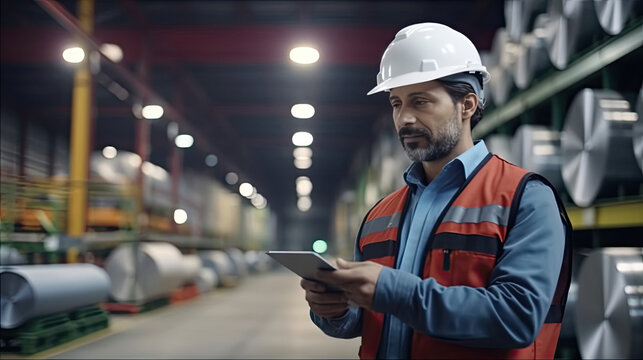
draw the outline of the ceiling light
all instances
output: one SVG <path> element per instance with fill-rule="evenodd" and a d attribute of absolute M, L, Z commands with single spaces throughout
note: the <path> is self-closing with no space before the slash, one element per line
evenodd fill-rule
<path fill-rule="evenodd" d="M 295 47 L 290 51 L 289 56 L 292 61 L 299 64 L 311 64 L 317 62 L 319 59 L 320 55 L 317 49 L 310 47 Z"/>
<path fill-rule="evenodd" d="M 116 157 L 117 155 L 117 150 L 115 147 L 111 146 L 107 146 L 103 148 L 102 153 L 104 157 L 108 159 L 112 159 Z"/>
<path fill-rule="evenodd" d="M 109 43 L 105 43 L 100 46 L 100 50 L 107 58 L 116 63 L 120 62 L 123 58 L 123 51 L 118 45 Z"/>
<path fill-rule="evenodd" d="M 258 209 L 262 209 L 266 207 L 267 205 L 267 201 L 262 195 L 258 194 L 252 199 L 251 200 L 251 204 L 257 208 Z"/>
<path fill-rule="evenodd" d="M 174 220 L 176 224 L 184 224 L 187 220 L 188 219 L 187 212 L 183 209 L 176 209 L 174 212 Z"/>
<path fill-rule="evenodd" d="M 210 154 L 205 157 L 205 162 L 208 167 L 212 167 L 216 166 L 218 162 L 218 158 L 217 156 L 213 154 Z"/>
<path fill-rule="evenodd" d="M 313 136 L 309 132 L 301 131 L 300 132 L 296 132 L 292 137 L 292 143 L 296 146 L 310 146 L 313 142 Z"/>
<path fill-rule="evenodd" d="M 298 147 L 293 150 L 293 154 L 294 158 L 298 159 L 299 158 L 311 158 L 313 153 L 311 149 L 307 147 Z"/>
<path fill-rule="evenodd" d="M 321 254 L 325 253 L 328 249 L 328 245 L 326 241 L 322 239 L 317 239 L 319 240 L 314 241 L 312 245 L 312 247 L 313 251 L 314 251 Z"/>
<path fill-rule="evenodd" d="M 194 141 L 193 137 L 191 135 L 187 134 L 179 134 L 175 139 L 175 143 L 177 147 L 182 148 L 189 148 L 193 145 Z"/>
<path fill-rule="evenodd" d="M 300 197 L 297 202 L 297 207 L 300 211 L 304 212 L 309 211 L 312 206 L 312 201 L 310 197 L 304 196 L 305 197 Z"/>
<path fill-rule="evenodd" d="M 292 106 L 291 111 L 291 115 L 296 118 L 303 119 L 308 119 L 313 117 L 315 113 L 315 109 L 312 105 L 308 104 L 296 104 Z"/>
<path fill-rule="evenodd" d="M 308 196 L 312 192 L 313 186 L 312 182 L 309 180 L 301 180 L 303 181 L 298 181 L 296 184 L 296 191 L 299 196 Z"/>
<path fill-rule="evenodd" d="M 65 49 L 62 54 L 63 59 L 68 62 L 71 63 L 79 63 L 83 61 L 85 57 L 85 53 L 83 49 L 79 47 L 72 47 Z"/>
<path fill-rule="evenodd" d="M 146 119 L 151 120 L 158 119 L 162 117 L 164 112 L 163 107 L 159 105 L 147 105 L 142 108 L 142 116 Z"/>
<path fill-rule="evenodd" d="M 129 165 L 136 168 L 140 166 L 141 166 L 142 161 L 141 157 L 138 154 L 130 153 L 129 152 L 127 161 Z"/>
<path fill-rule="evenodd" d="M 235 185 L 238 181 L 239 179 L 237 174 L 233 172 L 230 172 L 225 175 L 225 181 L 230 185 Z"/>
<path fill-rule="evenodd" d="M 307 169 L 311 167 L 312 165 L 312 160 L 309 158 L 298 158 L 294 160 L 294 164 L 296 168 L 301 169 Z"/>
<path fill-rule="evenodd" d="M 242 196 L 247 197 L 251 196 L 255 190 L 254 191 L 254 187 L 249 183 L 245 182 L 246 183 L 242 183 L 239 187 L 239 192 Z"/>
<path fill-rule="evenodd" d="M 310 181 L 310 178 L 307 176 L 299 176 L 298 178 L 297 176 L 296 183 L 298 183 L 302 181 Z"/>

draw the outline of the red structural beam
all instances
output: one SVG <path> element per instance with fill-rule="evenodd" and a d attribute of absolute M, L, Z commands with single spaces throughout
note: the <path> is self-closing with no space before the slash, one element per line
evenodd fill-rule
<path fill-rule="evenodd" d="M 147 37 L 152 43 L 148 43 L 151 63 L 187 63 L 221 65 L 246 64 L 280 64 L 289 62 L 288 53 L 292 47 L 300 45 L 313 45 L 321 51 L 320 64 L 372 65 L 377 66 L 383 51 L 394 36 L 397 29 L 391 28 L 355 27 L 334 27 L 256 26 L 230 27 L 196 26 L 176 26 L 146 29 Z M 67 32 L 57 27 L 2 28 L 0 39 L 2 46 L 0 50 L 2 63 L 43 63 L 62 62 L 61 51 L 76 40 Z M 125 62 L 137 62 L 140 58 L 144 40 L 143 34 L 136 28 L 96 28 L 94 38 L 101 42 L 115 43 L 123 49 Z M 481 49 L 488 48 L 492 34 L 483 31 L 471 37 Z"/>

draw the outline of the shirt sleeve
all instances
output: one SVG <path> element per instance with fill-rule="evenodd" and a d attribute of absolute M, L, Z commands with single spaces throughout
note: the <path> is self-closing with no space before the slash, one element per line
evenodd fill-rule
<path fill-rule="evenodd" d="M 312 321 L 316 325 L 326 334 L 332 337 L 341 338 L 353 338 L 361 336 L 362 324 L 362 309 L 357 307 L 351 307 L 342 317 L 334 319 L 330 319 L 319 316 L 310 311 L 310 316 Z M 354 253 L 354 261 L 362 261 L 363 259 L 358 243 L 356 241 Z"/>
<path fill-rule="evenodd" d="M 527 183 L 522 196 L 514 227 L 510 230 L 505 241 L 502 254 L 490 275 L 489 285 L 485 288 L 476 288 L 464 286 L 441 286 L 433 278 L 423 279 L 411 273 L 384 267 L 379 277 L 374 297 L 373 309 L 378 312 L 393 314 L 416 330 L 436 338 L 467 346 L 503 348 L 519 348 L 532 344 L 542 327 L 553 297 L 561 268 L 565 244 L 565 231 L 552 190 L 537 179 Z"/>

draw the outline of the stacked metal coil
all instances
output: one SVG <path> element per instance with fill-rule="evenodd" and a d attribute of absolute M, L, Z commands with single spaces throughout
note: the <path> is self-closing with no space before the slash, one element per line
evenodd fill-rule
<path fill-rule="evenodd" d="M 200 293 L 204 293 L 213 290 L 217 284 L 218 280 L 216 272 L 212 269 L 207 267 L 200 268 L 200 270 L 195 280 L 195 282 Z"/>
<path fill-rule="evenodd" d="M 513 78 L 517 88 L 521 89 L 525 89 L 529 87 L 536 76 L 543 73 L 552 66 L 547 49 L 547 33 L 549 18 L 547 14 L 539 14 L 535 21 L 533 31 L 529 33 L 523 34 L 520 40 L 520 51 L 514 64 L 513 69 Z"/>
<path fill-rule="evenodd" d="M 182 277 L 184 283 L 194 283 L 202 269 L 202 261 L 198 255 L 184 255 L 182 259 L 183 264 L 182 268 L 183 272 Z"/>
<path fill-rule="evenodd" d="M 636 111 L 638 119 L 634 123 L 633 143 L 634 151 L 636 159 L 641 171 L 643 171 L 643 86 L 638 94 L 636 102 Z"/>
<path fill-rule="evenodd" d="M 513 139 L 513 153 L 516 158 L 516 165 L 537 173 L 543 176 L 557 189 L 563 189 L 563 184 L 561 170 L 560 133 L 549 129 L 541 125 L 521 125 L 517 130 Z"/>
<path fill-rule="evenodd" d="M 122 244 L 111 252 L 105 263 L 105 268 L 112 282 L 110 296 L 115 300 L 121 302 L 143 302 L 169 295 L 185 281 L 185 268 L 181 252 L 171 243 L 153 243 Z"/>
<path fill-rule="evenodd" d="M 597 18 L 602 29 L 607 33 L 611 35 L 617 35 L 622 31 L 629 17 L 640 9 L 642 5 L 640 0 L 594 0 L 594 6 Z"/>
<path fill-rule="evenodd" d="M 492 47 L 488 57 L 487 64 L 491 77 L 488 87 L 491 94 L 491 98 L 496 107 L 506 103 L 513 88 L 514 84 L 512 76 L 512 69 L 520 52 L 520 45 L 510 41 L 506 31 L 503 27 L 496 31 L 492 44 Z"/>
<path fill-rule="evenodd" d="M 248 273 L 248 265 L 244 256 L 244 254 L 240 249 L 234 248 L 230 248 L 225 251 L 231 259 L 234 266 L 236 275 L 240 277 L 245 277 Z"/>
<path fill-rule="evenodd" d="M 601 248 L 590 254 L 585 260 L 581 268 L 579 276 L 575 324 L 579 348 L 582 358 L 589 359 L 601 358 L 605 359 L 624 358 L 638 359 L 643 358 L 643 302 L 643 248 Z"/>
<path fill-rule="evenodd" d="M 546 11 L 547 1 L 545 0 L 505 0 L 504 9 L 506 27 L 510 40 L 516 42 L 520 41 L 523 35 L 531 31 L 533 21 L 538 14 Z"/>
<path fill-rule="evenodd" d="M 199 252 L 198 256 L 202 259 L 203 266 L 212 269 L 217 275 L 217 286 L 223 286 L 236 283 L 238 276 L 235 272 L 235 267 L 231 259 L 224 251 L 218 250 L 205 250 Z"/>
<path fill-rule="evenodd" d="M 110 286 L 110 280 L 106 272 L 99 267 L 92 264 L 58 264 L 54 265 L 21 265 L 0 267 L 0 307 L 1 311 L 0 324 L 3 329 L 10 329 L 20 326 L 28 320 L 37 317 L 71 310 L 81 307 L 95 304 L 107 300 Z"/>
<path fill-rule="evenodd" d="M 508 135 L 504 134 L 493 134 L 485 137 L 485 144 L 488 150 L 493 154 L 497 155 L 503 159 L 511 163 L 516 164 L 516 159 L 513 153 L 512 144 L 512 137 Z"/>
<path fill-rule="evenodd" d="M 590 43 L 594 35 L 600 32 L 600 27 L 595 14 L 593 1 L 579 0 L 549 0 L 547 12 L 550 19 L 548 22 L 547 39 L 549 56 L 552 63 L 555 67 L 562 70 L 567 67 L 572 55 L 582 49 Z"/>
<path fill-rule="evenodd" d="M 568 112 L 561 140 L 562 156 L 562 173 L 565 186 L 576 205 L 585 207 L 591 205 L 600 192 L 612 189 L 619 185 L 640 183 L 643 179 L 641 169 L 637 165 L 633 149 L 633 127 L 637 114 L 630 111 L 630 103 L 613 90 L 601 90 L 583 89 L 574 99 Z"/>

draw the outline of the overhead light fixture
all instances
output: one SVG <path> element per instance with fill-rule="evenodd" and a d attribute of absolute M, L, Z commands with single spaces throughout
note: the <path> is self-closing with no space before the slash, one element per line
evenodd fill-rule
<path fill-rule="evenodd" d="M 186 222 L 187 222 L 188 217 L 187 212 L 183 209 L 175 209 L 174 214 L 174 219 L 175 223 L 180 225 L 185 223 Z"/>
<path fill-rule="evenodd" d="M 325 253 L 328 249 L 328 245 L 326 241 L 322 239 L 317 239 L 319 240 L 314 241 L 312 245 L 312 247 L 313 251 L 321 254 Z"/>
<path fill-rule="evenodd" d="M 143 107 L 141 111 L 143 118 L 150 120 L 153 120 L 158 119 L 162 117 L 164 113 L 164 110 L 162 106 L 158 105 L 147 105 Z"/>
<path fill-rule="evenodd" d="M 100 51 L 108 58 L 115 63 L 116 63 L 120 62 L 123 58 L 123 51 L 118 45 L 109 43 L 105 43 L 100 46 Z"/>
<path fill-rule="evenodd" d="M 296 183 L 296 191 L 299 196 L 307 196 L 311 194 L 313 187 L 313 183 L 309 180 L 302 180 L 297 182 Z"/>
<path fill-rule="evenodd" d="M 175 143 L 177 147 L 182 148 L 189 148 L 193 145 L 194 141 L 193 137 L 191 135 L 187 134 L 179 134 L 175 139 Z"/>
<path fill-rule="evenodd" d="M 251 204 L 257 208 L 258 209 L 262 209 L 266 207 L 267 205 L 267 201 L 262 195 L 258 194 L 252 199 L 251 200 Z"/>
<path fill-rule="evenodd" d="M 112 159 L 116 157 L 117 155 L 117 150 L 115 147 L 111 146 L 107 146 L 103 148 L 102 153 L 104 157 L 108 159 Z"/>
<path fill-rule="evenodd" d="M 234 185 L 238 183 L 239 178 L 237 174 L 233 172 L 230 172 L 225 175 L 225 181 L 230 185 Z"/>
<path fill-rule="evenodd" d="M 253 186 L 249 183 L 245 182 L 239 186 L 239 192 L 242 196 L 246 197 L 250 197 L 253 193 L 255 190 Z"/>
<path fill-rule="evenodd" d="M 292 106 L 291 111 L 291 115 L 296 118 L 303 119 L 308 119 L 313 117 L 315 113 L 315 109 L 312 105 L 308 104 L 296 104 Z"/>
<path fill-rule="evenodd" d="M 137 154 L 131 153 L 127 154 L 126 152 L 127 158 L 127 163 L 131 166 L 137 168 L 140 166 L 141 166 L 142 161 L 141 157 Z"/>
<path fill-rule="evenodd" d="M 312 160 L 309 158 L 297 158 L 295 159 L 294 160 L 294 164 L 297 169 L 307 169 L 311 167 L 312 165 Z"/>
<path fill-rule="evenodd" d="M 312 150 L 308 147 L 298 147 L 293 150 L 293 157 L 297 159 L 298 158 L 311 158 L 313 154 Z"/>
<path fill-rule="evenodd" d="M 314 48 L 310 47 L 296 47 L 290 50 L 289 56 L 292 61 L 299 64 L 311 64 L 317 62 L 319 59 L 320 55 L 318 50 Z"/>
<path fill-rule="evenodd" d="M 218 158 L 217 156 L 213 154 L 210 154 L 205 157 L 205 162 L 208 167 L 213 167 L 217 165 L 218 163 Z"/>
<path fill-rule="evenodd" d="M 71 47 L 66 49 L 65 49 L 62 54 L 63 59 L 68 62 L 71 63 L 79 63 L 83 61 L 85 57 L 85 50 L 80 47 Z"/>
<path fill-rule="evenodd" d="M 292 143 L 296 146 L 300 146 L 304 147 L 309 146 L 313 143 L 313 135 L 308 132 L 302 131 L 298 132 L 296 132 L 292 137 Z"/>
<path fill-rule="evenodd" d="M 305 212 L 309 211 L 312 206 L 312 201 L 310 197 L 306 196 L 302 197 L 300 197 L 297 202 L 297 207 L 301 212 Z"/>

